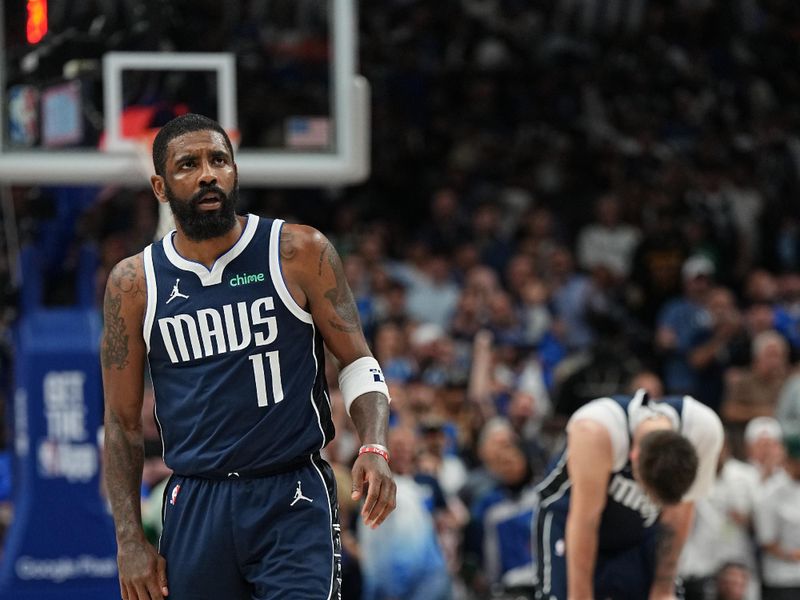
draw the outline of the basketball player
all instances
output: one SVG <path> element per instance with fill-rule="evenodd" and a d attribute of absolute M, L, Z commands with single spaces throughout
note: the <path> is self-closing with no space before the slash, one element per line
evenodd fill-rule
<path fill-rule="evenodd" d="M 395 489 L 385 448 L 389 395 L 380 368 L 367 347 L 338 253 L 321 233 L 309 227 L 235 213 L 238 179 L 232 146 L 224 130 L 212 120 L 191 113 L 172 120 L 161 129 L 154 141 L 152 189 L 160 202 L 170 203 L 177 229 L 136 255 L 120 262 L 110 274 L 105 294 L 102 357 L 105 397 L 105 476 L 116 527 L 120 589 L 124 600 L 160 600 L 168 595 L 181 600 L 255 600 L 339 598 L 340 570 L 339 528 L 333 472 L 318 453 L 334 436 L 324 363 L 324 345 L 340 363 L 339 383 L 346 406 L 363 444 L 352 470 L 354 500 L 365 498 L 361 516 L 368 527 L 377 527 L 395 507 Z M 143 453 L 140 415 L 145 361 L 149 364 L 166 464 L 175 472 L 165 489 L 164 528 L 158 553 L 145 539 L 140 520 L 140 483 Z"/>
<path fill-rule="evenodd" d="M 714 412 L 691 397 L 669 397 L 657 402 L 649 400 L 644 390 L 638 390 L 634 396 L 596 399 L 575 412 L 567 424 L 567 449 L 539 487 L 540 503 L 537 519 L 538 554 L 537 583 L 540 600 L 655 600 L 675 598 L 675 577 L 678 559 L 691 524 L 694 502 L 710 491 L 723 439 L 722 425 Z"/>

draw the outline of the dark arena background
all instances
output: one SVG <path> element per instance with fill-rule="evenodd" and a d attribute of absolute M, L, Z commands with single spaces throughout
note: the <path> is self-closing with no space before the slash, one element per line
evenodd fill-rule
<path fill-rule="evenodd" d="M 800 218 L 800 3 L 791 0 L 235 0 L 3 0 L 0 69 L 0 533 L 0 600 L 102 600 L 119 598 L 114 531 L 103 483 L 103 399 L 99 354 L 104 286 L 111 268 L 171 229 L 170 216 L 150 191 L 150 145 L 154 131 L 176 115 L 194 111 L 218 119 L 238 144 L 239 211 L 315 226 L 338 248 L 371 349 L 383 368 L 392 396 L 389 447 L 398 488 L 398 508 L 378 530 L 365 529 L 350 496 L 350 468 L 360 445 L 328 360 L 336 437 L 322 453 L 337 473 L 343 546 L 342 597 L 346 600 L 533 599 L 535 586 L 537 486 L 564 441 L 567 418 L 589 400 L 645 387 L 653 397 L 688 393 L 720 414 L 727 438 L 712 495 L 701 501 L 678 568 L 687 600 L 758 600 L 765 585 L 800 599 L 800 561 Z M 144 529 L 154 544 L 160 535 L 162 494 L 169 470 L 163 461 L 152 390 L 146 381 L 143 417 L 146 456 L 141 495 Z"/>

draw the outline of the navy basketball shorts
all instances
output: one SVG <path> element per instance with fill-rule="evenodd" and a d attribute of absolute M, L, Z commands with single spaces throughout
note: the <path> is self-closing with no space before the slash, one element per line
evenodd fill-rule
<path fill-rule="evenodd" d="M 238 478 L 233 474 L 223 481 L 173 475 L 167 485 L 164 500 L 164 525 L 159 551 L 166 559 L 170 600 L 333 600 L 340 598 L 341 556 L 335 479 L 331 467 L 316 455 L 295 470 L 258 478 Z"/>
<path fill-rule="evenodd" d="M 649 532 L 641 544 L 614 552 L 605 552 L 598 550 L 594 580 L 594 597 L 598 600 L 645 600 L 649 595 L 655 571 L 656 531 L 655 526 Z M 565 538 L 566 514 L 561 511 L 544 511 L 539 512 L 537 519 L 537 600 L 567 600 L 567 578 Z"/>

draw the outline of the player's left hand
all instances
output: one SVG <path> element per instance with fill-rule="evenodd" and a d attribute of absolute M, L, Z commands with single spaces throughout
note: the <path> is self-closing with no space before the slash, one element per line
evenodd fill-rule
<path fill-rule="evenodd" d="M 362 519 L 366 525 L 374 529 L 382 523 L 394 509 L 396 505 L 396 485 L 392 477 L 391 471 L 386 460 L 382 457 L 374 454 L 364 453 L 357 458 L 352 469 L 352 498 L 356 501 L 366 496 L 361 512 Z"/>

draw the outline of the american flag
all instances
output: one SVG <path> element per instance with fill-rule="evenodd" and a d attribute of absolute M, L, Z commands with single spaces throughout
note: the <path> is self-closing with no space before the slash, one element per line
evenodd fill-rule
<path fill-rule="evenodd" d="M 330 120 L 325 117 L 289 117 L 286 122 L 286 145 L 290 148 L 327 148 L 330 142 Z"/>

